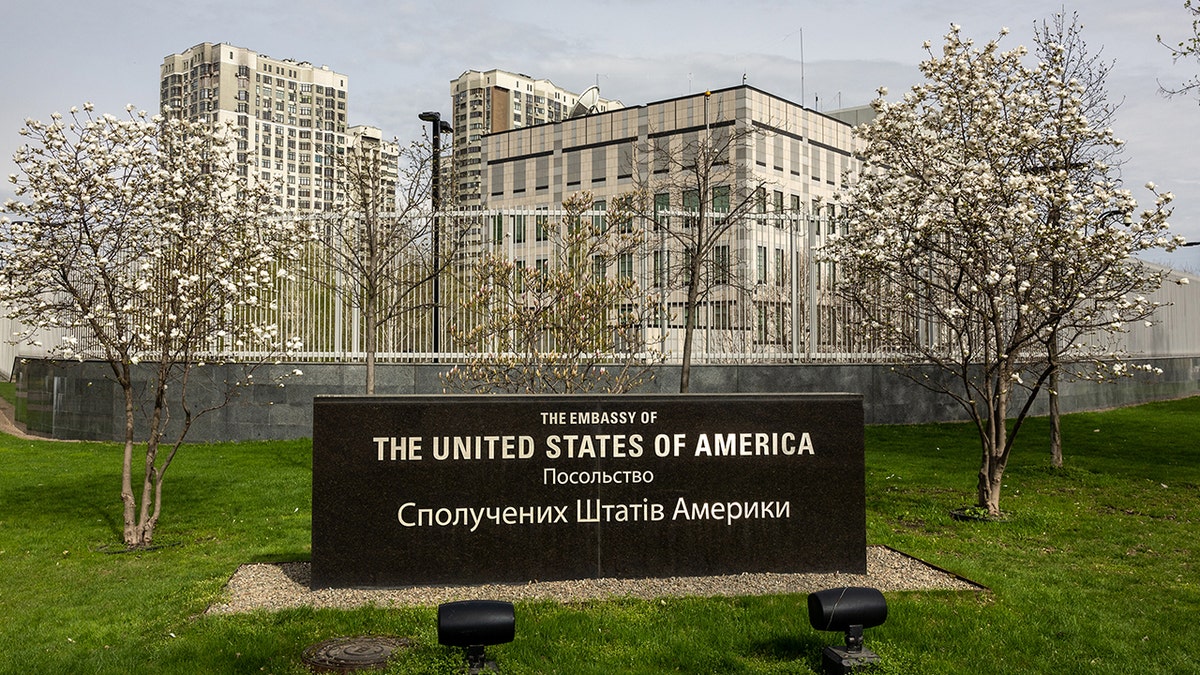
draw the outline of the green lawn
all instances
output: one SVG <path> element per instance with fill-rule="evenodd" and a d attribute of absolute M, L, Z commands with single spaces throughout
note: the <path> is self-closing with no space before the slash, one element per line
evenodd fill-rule
<path fill-rule="evenodd" d="M 1009 469 L 1002 507 L 1012 515 L 1006 523 L 960 523 L 947 513 L 972 501 L 978 450 L 973 431 L 963 424 L 868 428 L 867 432 L 868 541 L 888 545 L 986 585 L 989 593 L 890 592 L 888 623 L 867 631 L 867 641 L 892 673 L 1200 673 L 1200 599 L 1196 561 L 1200 559 L 1200 398 L 1065 418 L 1067 471 L 1049 470 L 1045 420 L 1028 423 Z M 308 441 L 190 446 L 171 468 L 157 550 L 126 554 L 119 546 L 119 447 L 113 444 L 33 442 L 0 437 L 0 673 L 303 673 L 303 648 L 330 637 L 375 633 L 415 637 L 419 646 L 395 662 L 389 672 L 460 672 L 460 654 L 436 645 L 435 609 L 320 611 L 306 609 L 235 616 L 203 616 L 239 563 L 307 559 L 309 553 L 311 450 Z M 615 600 L 562 605 L 548 602 L 517 605 L 517 640 L 488 651 L 507 673 L 809 673 L 818 668 L 820 648 L 841 638 L 809 629 L 804 594 L 730 599 Z"/>

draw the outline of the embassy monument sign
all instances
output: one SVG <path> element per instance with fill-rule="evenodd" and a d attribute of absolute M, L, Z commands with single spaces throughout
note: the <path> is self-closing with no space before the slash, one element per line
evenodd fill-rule
<path fill-rule="evenodd" d="M 684 576 L 762 572 L 866 572 L 866 551 L 862 398 L 851 394 L 744 395 L 485 396 L 317 397 L 313 403 L 312 587 L 378 587 L 452 583 L 498 583 L 610 577 L 621 578 Z"/>

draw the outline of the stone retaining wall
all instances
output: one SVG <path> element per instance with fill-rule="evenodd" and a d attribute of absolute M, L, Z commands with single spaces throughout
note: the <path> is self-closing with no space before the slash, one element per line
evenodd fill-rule
<path fill-rule="evenodd" d="M 963 420 L 966 414 L 949 397 L 931 392 L 882 364 L 693 365 L 691 390 L 696 393 L 783 392 L 846 392 L 863 394 L 866 424 L 898 424 Z M 230 405 L 197 419 L 187 439 L 193 442 L 307 438 L 312 434 L 312 400 L 315 395 L 362 394 L 366 367 L 360 364 L 306 363 L 264 367 Z M 107 363 L 21 360 L 14 363 L 14 376 L 18 384 L 17 418 L 32 432 L 62 439 L 119 440 L 123 438 L 123 402 Z M 1172 357 L 1146 360 L 1164 371 L 1159 375 L 1143 374 L 1108 384 L 1072 381 L 1063 385 L 1060 398 L 1063 412 L 1105 409 L 1151 401 L 1180 398 L 1200 393 L 1200 357 Z M 442 394 L 439 374 L 450 366 L 434 364 L 380 364 L 377 368 L 377 395 Z M 215 399 L 223 381 L 237 378 L 232 366 L 206 366 L 194 371 L 190 395 L 195 408 Z M 678 392 L 678 366 L 663 366 L 645 392 Z M 1034 407 L 1034 415 L 1047 413 L 1044 394 Z M 183 414 L 175 402 L 172 424 L 177 426 Z M 284 377 L 297 368 L 303 371 L 302 376 Z M 282 388 L 275 378 L 285 377 Z"/>

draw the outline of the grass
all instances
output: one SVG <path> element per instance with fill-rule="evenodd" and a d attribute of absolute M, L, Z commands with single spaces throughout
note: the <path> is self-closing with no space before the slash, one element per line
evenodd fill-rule
<path fill-rule="evenodd" d="M 988 586 L 986 593 L 890 592 L 888 623 L 867 631 L 867 644 L 882 656 L 888 673 L 1192 673 L 1200 670 L 1200 587 L 1196 586 L 1200 513 L 1200 398 L 1065 417 L 1067 470 L 1049 470 L 1045 420 L 1034 420 L 1022 431 L 1001 502 L 1010 519 L 1002 523 L 952 521 L 948 512 L 972 501 L 978 447 L 968 426 L 950 424 L 867 429 L 867 521 L 869 542 L 889 545 Z M 300 658 L 305 647 L 328 638 L 369 633 L 413 636 L 418 645 L 391 664 L 391 673 L 463 672 L 461 655 L 436 644 L 435 609 L 292 610 L 232 616 L 203 615 L 241 562 L 301 560 L 309 556 L 311 449 L 308 441 L 188 446 L 172 467 L 155 550 L 127 554 L 119 549 L 119 446 L 103 443 L 58 443 L 0 438 L 0 673 L 305 673 Z M 804 595 L 519 604 L 517 641 L 488 650 L 507 673 L 811 673 L 819 670 L 819 649 L 841 637 L 813 632 L 807 624 Z"/>

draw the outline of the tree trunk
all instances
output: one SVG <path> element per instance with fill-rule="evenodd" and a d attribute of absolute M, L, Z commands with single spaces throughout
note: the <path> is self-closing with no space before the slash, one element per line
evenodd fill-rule
<path fill-rule="evenodd" d="M 997 462 L 997 458 L 985 452 L 985 458 L 979 476 L 977 506 L 986 510 L 990 516 L 999 516 L 1001 512 L 999 507 L 1003 475 L 1003 466 Z"/>
<path fill-rule="evenodd" d="M 689 274 L 690 281 L 687 300 L 685 306 L 685 330 L 680 385 L 680 393 L 688 393 L 690 388 L 690 373 L 696 315 L 696 308 L 698 295 L 699 275 L 695 255 Z"/>
<path fill-rule="evenodd" d="M 125 443 L 122 468 L 121 485 L 121 498 L 123 505 L 123 541 L 127 547 L 133 548 L 141 545 L 141 536 L 136 522 L 137 506 L 132 487 L 132 461 L 134 445 L 134 401 L 131 381 L 126 378 L 121 378 L 125 407 Z"/>
<path fill-rule="evenodd" d="M 376 313 L 373 302 L 368 302 L 364 308 L 364 319 L 366 335 L 364 337 L 364 343 L 366 363 L 366 370 L 365 393 L 372 396 L 375 392 L 376 375 L 377 327 Z"/>
<path fill-rule="evenodd" d="M 1007 460 L 1007 430 L 1006 421 L 1009 396 L 1009 381 L 1011 370 L 1007 368 L 1002 368 L 993 391 L 993 399 L 988 406 L 984 434 L 981 463 L 978 480 L 977 493 L 977 506 L 986 510 L 990 516 L 997 517 L 1001 515 L 999 506 L 1004 473 Z"/>
<path fill-rule="evenodd" d="M 1063 468 L 1064 465 L 1062 447 L 1061 415 L 1059 406 L 1058 385 L 1058 371 L 1056 367 L 1051 373 L 1049 389 L 1049 414 L 1051 462 L 1054 468 Z"/>
<path fill-rule="evenodd" d="M 996 433 L 989 433 L 987 441 L 984 445 L 978 478 L 977 493 L 977 507 L 985 509 L 990 516 L 996 517 L 1000 516 L 1001 512 L 999 507 L 1006 460 L 1003 450 L 1003 441 L 998 446 Z M 999 423 L 1005 424 L 1002 418 Z"/>
<path fill-rule="evenodd" d="M 156 392 L 154 408 L 147 436 L 141 499 L 139 504 L 132 490 L 132 459 L 135 446 L 135 415 L 133 386 L 131 373 L 128 369 L 118 377 L 125 394 L 126 414 L 125 447 L 122 476 L 122 500 L 124 504 L 124 544 L 131 549 L 147 547 L 152 543 L 157 523 L 161 514 L 162 486 L 167 462 L 159 467 L 157 455 L 162 426 L 165 422 L 166 406 L 166 372 L 170 367 L 170 363 L 162 363 L 159 375 L 159 386 Z"/>
<path fill-rule="evenodd" d="M 145 463 L 142 496 L 139 519 L 137 526 L 139 534 L 139 540 L 136 546 L 145 546 L 149 544 L 153 536 L 153 526 L 150 511 L 154 485 L 157 480 L 155 473 L 156 447 L 148 442 Z"/>
<path fill-rule="evenodd" d="M 376 304 L 380 297 L 382 280 L 375 277 L 379 269 L 379 252 L 377 248 L 377 229 L 378 221 L 375 217 L 367 218 L 368 260 L 368 268 L 371 272 L 365 282 L 365 293 L 361 296 L 365 331 L 364 344 L 366 372 L 365 378 L 365 395 L 375 395 L 376 362 L 376 353 L 378 346 L 378 308 Z M 434 208 L 437 209 L 436 185 L 437 177 L 434 176 Z M 436 246 L 438 240 L 436 232 L 433 232 L 433 242 Z M 437 228 L 437 220 L 435 215 L 433 227 Z M 437 326 L 433 325 L 433 330 L 437 331 Z M 436 318 L 436 308 L 433 314 Z M 436 337 L 433 342 L 437 342 Z"/>

